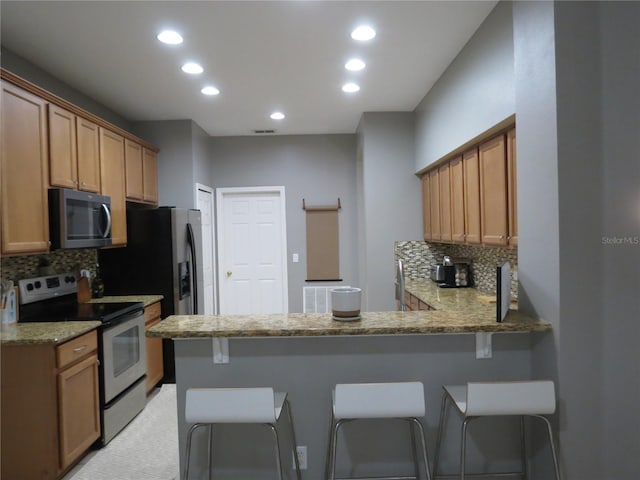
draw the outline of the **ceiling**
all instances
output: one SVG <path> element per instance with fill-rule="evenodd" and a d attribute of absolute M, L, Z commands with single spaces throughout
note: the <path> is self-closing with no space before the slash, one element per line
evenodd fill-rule
<path fill-rule="evenodd" d="M 252 135 L 254 130 L 275 129 L 277 134 L 354 133 L 363 111 L 412 111 L 498 2 L 494 1 L 196 1 L 72 1 L 16 2 L 3 0 L 0 4 L 2 45 L 130 120 L 192 119 L 212 136 Z M 365 44 L 349 38 L 353 28 L 364 21 L 375 28 L 378 36 Z M 180 31 L 185 42 L 175 47 L 158 43 L 156 36 L 164 27 Z M 186 60 L 198 61 L 205 69 L 200 76 L 189 76 L 179 69 Z M 350 57 L 360 57 L 367 65 L 363 72 L 348 72 L 343 66 Z M 346 94 L 340 88 L 346 81 L 354 81 L 362 86 L 358 93 Z M 208 98 L 199 92 L 205 84 L 214 84 L 222 93 Z M 273 121 L 268 115 L 278 109 L 286 114 L 285 120 Z"/>

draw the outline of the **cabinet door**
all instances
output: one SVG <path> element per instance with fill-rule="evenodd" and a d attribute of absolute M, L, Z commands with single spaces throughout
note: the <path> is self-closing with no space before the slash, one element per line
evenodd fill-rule
<path fill-rule="evenodd" d="M 2 254 L 40 253 L 49 251 L 48 198 L 48 146 L 46 124 L 46 101 L 8 83 L 1 82 L 1 157 L 0 161 L 1 195 L 2 204 L 0 208 L 2 231 Z"/>
<path fill-rule="evenodd" d="M 58 389 L 59 437 L 60 468 L 64 469 L 76 460 L 100 435 L 97 355 L 92 355 L 69 368 L 64 370 L 57 375 Z"/>
<path fill-rule="evenodd" d="M 508 209 L 509 215 L 508 220 L 508 244 L 514 246 L 518 245 L 517 219 L 517 186 L 516 163 L 516 131 L 513 129 L 507 132 L 507 162 L 508 184 Z"/>
<path fill-rule="evenodd" d="M 147 363 L 146 390 L 148 394 L 153 388 L 164 376 L 163 363 L 163 359 L 162 338 L 146 337 L 146 355 Z M 145 331 L 161 322 L 161 305 L 159 302 L 147 306 L 144 311 L 145 321 Z"/>
<path fill-rule="evenodd" d="M 52 104 L 48 104 L 49 136 L 49 158 L 50 182 L 51 186 L 55 186 L 74 189 L 78 188 L 78 174 L 76 132 L 76 116 L 70 112 Z"/>
<path fill-rule="evenodd" d="M 478 148 L 467 151 L 463 155 L 464 203 L 465 241 L 470 244 L 481 244 L 480 198 L 480 190 Z"/>
<path fill-rule="evenodd" d="M 450 175 L 450 167 L 449 163 L 447 163 L 438 168 L 438 180 L 440 192 L 440 237 L 442 242 L 451 242 L 452 238 L 451 229 L 451 198 Z"/>
<path fill-rule="evenodd" d="M 462 157 L 458 157 L 451 160 L 449 168 L 450 174 L 451 196 L 451 233 L 452 241 L 460 243 L 464 242 L 465 238 L 464 207 L 464 181 Z"/>
<path fill-rule="evenodd" d="M 423 221 L 423 232 L 424 240 L 427 241 L 431 240 L 431 226 L 430 203 L 430 187 L 429 176 L 428 174 L 424 174 L 421 179 L 422 183 L 422 199 Z"/>
<path fill-rule="evenodd" d="M 143 172 L 142 147 L 139 145 L 129 140 L 125 140 L 125 155 L 126 177 L 126 195 L 127 199 L 136 200 L 143 200 Z"/>
<path fill-rule="evenodd" d="M 101 191 L 103 195 L 107 195 L 111 197 L 112 230 L 112 241 L 113 245 L 122 245 L 126 244 L 126 213 L 125 180 L 124 141 L 123 137 L 115 133 L 100 127 L 100 155 L 101 177 Z"/>
<path fill-rule="evenodd" d="M 157 154 L 150 150 L 143 148 L 143 201 L 156 204 L 158 203 L 158 188 L 157 165 Z"/>
<path fill-rule="evenodd" d="M 501 135 L 479 145 L 480 181 L 482 243 L 490 245 L 506 245 L 508 232 L 507 201 L 507 174 L 505 140 L 505 136 Z"/>
<path fill-rule="evenodd" d="M 78 116 L 76 120 L 77 138 L 78 164 L 78 187 L 80 190 L 97 193 L 101 192 L 99 153 L 99 127 L 94 123 Z"/>
<path fill-rule="evenodd" d="M 438 177 L 438 170 L 435 169 L 429 173 L 429 185 L 430 205 L 431 227 L 431 239 L 434 241 L 441 241 L 440 218 L 440 191 Z"/>

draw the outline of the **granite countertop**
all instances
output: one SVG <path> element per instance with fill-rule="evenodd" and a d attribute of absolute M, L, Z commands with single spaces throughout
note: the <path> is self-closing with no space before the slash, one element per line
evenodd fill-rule
<path fill-rule="evenodd" d="M 405 290 L 413 295 L 436 310 L 462 311 L 469 310 L 476 310 L 479 308 L 490 308 L 495 317 L 496 304 L 496 299 L 495 295 L 487 295 L 480 292 L 474 288 L 441 288 L 434 282 L 429 279 L 407 279 L 405 282 Z M 511 308 L 518 307 L 513 301 Z"/>
<path fill-rule="evenodd" d="M 145 307 L 146 307 L 160 301 L 164 298 L 163 295 L 144 295 L 125 295 L 111 296 L 107 295 L 100 298 L 94 298 L 90 300 L 90 303 L 106 303 L 129 302 L 143 302 Z"/>
<path fill-rule="evenodd" d="M 4 324 L 0 330 L 0 343 L 2 346 L 17 345 L 37 345 L 48 344 L 55 345 L 63 343 L 74 338 L 97 328 L 101 325 L 101 321 L 72 321 L 70 322 L 44 322 Z"/>

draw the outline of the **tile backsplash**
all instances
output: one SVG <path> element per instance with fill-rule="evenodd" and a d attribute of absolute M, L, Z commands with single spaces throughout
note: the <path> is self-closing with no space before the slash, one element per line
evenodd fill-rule
<path fill-rule="evenodd" d="M 466 259 L 470 261 L 475 287 L 480 291 L 487 294 L 496 295 L 496 266 L 505 261 L 509 261 L 512 273 L 511 286 L 511 292 L 512 298 L 517 299 L 518 290 L 517 275 L 517 249 L 508 248 L 436 243 L 421 241 L 396 241 L 394 248 L 395 259 L 403 259 L 404 264 L 405 276 L 412 279 L 430 278 L 430 265 L 438 263 L 442 263 L 443 255 L 449 255 L 453 258 Z"/>
<path fill-rule="evenodd" d="M 93 276 L 97 260 L 97 249 L 72 249 L 70 250 L 57 250 L 48 254 L 10 257 L 3 257 L 0 261 L 0 278 L 7 280 L 13 280 L 15 284 L 20 279 L 36 277 L 40 275 L 39 266 L 41 259 L 46 259 L 51 267 L 51 272 L 56 274 L 69 272 L 73 272 L 76 266 L 90 270 Z"/>

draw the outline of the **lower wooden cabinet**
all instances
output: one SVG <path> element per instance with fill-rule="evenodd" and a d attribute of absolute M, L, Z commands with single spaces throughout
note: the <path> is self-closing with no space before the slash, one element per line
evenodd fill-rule
<path fill-rule="evenodd" d="M 97 335 L 95 330 L 60 345 L 47 344 L 25 345 L 3 345 L 0 350 L 2 367 L 0 398 L 1 442 L 0 478 L 57 480 L 78 461 L 100 435 L 98 377 Z"/>
<path fill-rule="evenodd" d="M 146 388 L 147 394 L 153 389 L 164 376 L 163 363 L 163 356 L 162 339 L 147 337 L 146 342 L 147 367 Z M 161 321 L 161 303 L 157 302 L 146 307 L 144 312 L 145 318 L 145 331 L 157 324 Z"/>

